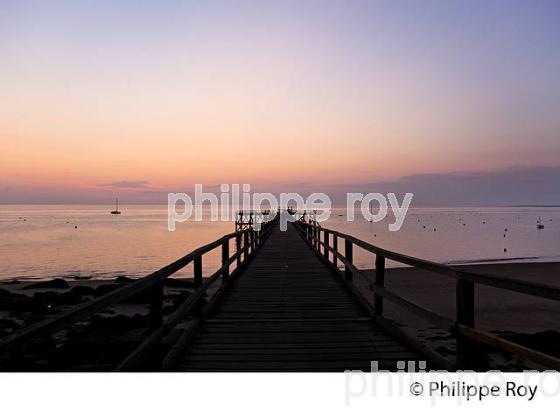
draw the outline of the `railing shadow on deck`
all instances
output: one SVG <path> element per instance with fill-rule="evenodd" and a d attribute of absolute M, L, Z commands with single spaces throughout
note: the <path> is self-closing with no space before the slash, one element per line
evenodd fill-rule
<path fill-rule="evenodd" d="M 149 332 L 138 347 L 123 360 L 114 370 L 123 371 L 136 369 L 150 351 L 157 344 L 182 320 L 190 314 L 194 316 L 190 326 L 184 331 L 183 335 L 196 326 L 200 320 L 226 288 L 230 280 L 243 269 L 270 234 L 271 230 L 278 222 L 278 216 L 261 225 L 258 231 L 250 227 L 225 235 L 215 241 L 200 247 L 157 271 L 97 298 L 83 303 L 67 311 L 24 328 L 9 335 L 0 340 L 0 362 L 12 353 L 24 349 L 29 342 L 39 337 L 65 329 L 77 322 L 83 320 L 108 307 L 145 292 L 149 292 L 150 308 L 149 318 L 150 326 Z M 164 301 L 163 284 L 164 280 L 192 263 L 193 265 L 193 284 L 194 292 L 187 298 L 169 315 L 165 318 L 163 307 Z M 221 267 L 207 278 L 203 278 L 202 255 L 221 247 Z M 221 277 L 221 284 L 202 308 L 201 303 L 208 289 Z M 230 256 L 230 243 L 234 239 L 235 252 Z M 230 273 L 230 266 L 236 261 L 235 269 Z M 165 359 L 170 360 L 174 351 L 172 350 Z"/>
<path fill-rule="evenodd" d="M 550 369 L 560 370 L 560 358 L 549 355 L 507 340 L 485 331 L 475 328 L 475 285 L 484 285 L 556 301 L 560 301 L 560 288 L 521 280 L 476 273 L 413 257 L 380 248 L 350 235 L 322 227 L 316 223 L 309 223 L 303 218 L 295 224 L 301 235 L 330 268 L 339 274 L 347 285 L 370 313 L 376 322 L 392 333 L 423 353 L 437 365 L 449 370 L 487 370 L 487 366 L 476 344 L 484 344 L 500 351 L 508 352 L 521 359 L 526 359 Z M 385 287 L 385 263 L 386 259 L 445 276 L 456 280 L 456 316 L 454 320 L 443 316 L 403 298 Z M 437 327 L 450 333 L 456 337 L 457 349 L 456 363 L 452 363 L 433 350 L 403 332 L 384 317 L 383 310 L 384 298 Z M 353 264 L 353 251 L 355 246 L 375 255 L 375 277 L 374 280 Z M 372 300 L 368 300 L 365 295 L 356 288 L 353 278 L 359 275 L 366 281 L 374 295 Z M 339 249 L 339 239 L 344 240 L 344 254 Z M 338 260 L 344 265 L 344 270 L 339 269 Z"/>

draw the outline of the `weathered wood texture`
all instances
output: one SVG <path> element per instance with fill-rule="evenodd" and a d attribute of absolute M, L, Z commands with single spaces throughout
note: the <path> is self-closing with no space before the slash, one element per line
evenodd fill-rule
<path fill-rule="evenodd" d="M 319 259 L 307 245 L 292 226 L 288 223 L 288 230 L 284 233 L 277 228 L 245 271 L 231 286 L 217 303 L 209 318 L 205 320 L 191 341 L 184 356 L 176 366 L 176 370 L 191 371 L 321 371 L 370 370 L 372 361 L 378 361 L 381 369 L 396 370 L 398 360 L 423 360 L 419 355 L 392 337 L 378 326 L 349 291 Z"/>

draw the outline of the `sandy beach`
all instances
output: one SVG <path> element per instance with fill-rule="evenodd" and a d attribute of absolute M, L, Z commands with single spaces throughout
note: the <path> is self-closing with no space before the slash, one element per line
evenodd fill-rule
<path fill-rule="evenodd" d="M 559 354 L 558 343 L 560 327 L 560 304 L 554 301 L 482 285 L 475 285 L 475 326 L 482 329 L 510 338 L 521 344 L 534 343 L 551 353 Z M 386 270 L 385 286 L 408 300 L 453 320 L 456 314 L 455 301 L 455 281 L 444 276 L 413 268 L 395 268 Z M 533 263 L 507 263 L 464 265 L 457 265 L 458 268 L 481 274 L 491 274 L 503 277 L 520 279 L 553 286 L 560 286 L 560 263 L 554 262 Z M 453 337 L 446 332 L 438 329 L 389 302 L 385 302 L 385 316 L 399 324 L 404 330 L 445 356 L 452 356 L 455 350 Z M 360 281 L 360 289 L 371 297 L 372 293 L 366 289 L 365 281 Z M 373 271 L 367 271 L 368 275 L 373 275 Z"/>

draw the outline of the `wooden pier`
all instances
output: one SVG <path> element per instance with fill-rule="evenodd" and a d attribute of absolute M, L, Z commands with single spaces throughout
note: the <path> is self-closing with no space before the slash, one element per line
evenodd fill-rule
<path fill-rule="evenodd" d="M 397 340 L 372 321 L 370 315 L 336 275 L 323 264 L 290 223 L 286 232 L 275 229 L 256 257 L 216 305 L 213 311 L 200 327 L 185 353 L 176 363 L 173 370 L 234 371 L 323 371 L 370 370 L 372 361 L 378 361 L 382 368 L 397 370 L 396 360 L 424 360 L 420 355 Z"/>
<path fill-rule="evenodd" d="M 117 362 L 100 365 L 99 369 L 122 371 L 144 370 L 185 371 L 321 371 L 370 370 L 373 361 L 381 369 L 397 371 L 409 360 L 417 366 L 424 361 L 430 369 L 459 369 L 488 370 L 482 347 L 502 351 L 542 368 L 560 369 L 560 359 L 475 328 L 475 287 L 483 285 L 560 302 L 560 289 L 552 286 L 467 271 L 383 249 L 347 234 L 323 228 L 308 216 L 303 215 L 297 222 L 289 223 L 286 232 L 278 228 L 278 218 L 262 218 L 260 229 L 254 229 L 255 220 L 250 212 L 249 218 L 238 221 L 235 231 L 195 250 L 150 275 L 17 331 L 0 340 L 0 369 L 20 370 L 3 364 L 26 352 L 27 344 L 42 345 L 37 342 L 109 308 L 133 297 L 145 297 L 150 310 L 145 327 L 136 330 L 132 349 L 123 353 Z M 385 262 L 389 259 L 453 279 L 456 283 L 456 317 L 448 318 L 404 298 L 385 286 Z M 403 331 L 384 315 L 383 305 L 387 302 L 407 311 L 411 316 L 449 333 L 456 341 L 456 360 L 444 357 Z M 167 278 L 192 266 L 192 286 L 170 312 L 165 309 Z M 353 255 L 356 248 L 371 253 L 374 277 L 354 265 Z M 203 256 L 218 249 L 221 253 L 221 267 L 209 276 L 204 276 Z M 370 295 L 365 294 L 357 284 L 358 278 L 369 287 Z M 96 369 L 90 364 L 76 369 Z"/>

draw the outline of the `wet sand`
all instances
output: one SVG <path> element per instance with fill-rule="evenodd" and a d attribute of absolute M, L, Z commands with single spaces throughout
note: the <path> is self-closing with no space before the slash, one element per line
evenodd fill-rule
<path fill-rule="evenodd" d="M 475 326 L 482 329 L 504 336 L 521 335 L 537 343 L 549 344 L 556 340 L 560 331 L 560 302 L 483 285 L 475 285 Z M 456 314 L 455 280 L 436 274 L 414 268 L 395 268 L 386 270 L 385 284 L 387 288 L 408 300 L 450 319 L 455 320 Z M 560 262 L 544 262 L 542 263 L 508 263 L 465 265 L 457 265 L 458 268 L 481 274 L 491 274 L 506 278 L 513 278 L 560 287 Z M 445 356 L 451 356 L 455 349 L 455 341 L 448 332 L 440 330 L 423 320 L 387 301 L 384 305 L 385 317 L 395 321 L 408 333 L 416 337 Z M 372 292 L 366 289 L 365 281 L 361 281 L 359 287 L 369 297 L 373 297 Z M 543 331 L 554 331 L 556 335 L 547 332 L 547 338 L 553 335 L 553 340 L 543 340 Z M 372 278 L 374 271 L 366 271 Z"/>
<path fill-rule="evenodd" d="M 489 331 L 535 332 L 550 329 L 560 329 L 560 303 L 555 301 L 483 285 L 475 285 L 476 325 Z M 386 270 L 385 281 L 386 287 L 409 300 L 451 319 L 455 319 L 455 281 L 444 276 L 413 268 L 396 268 Z M 469 265 L 459 265 L 458 268 L 481 274 L 492 274 L 500 277 L 521 279 L 537 283 L 560 287 L 560 262 L 548 262 L 546 263 L 508 263 Z M 387 316 L 395 315 L 395 318 L 404 319 L 403 313 L 388 302 L 386 309 Z"/>

